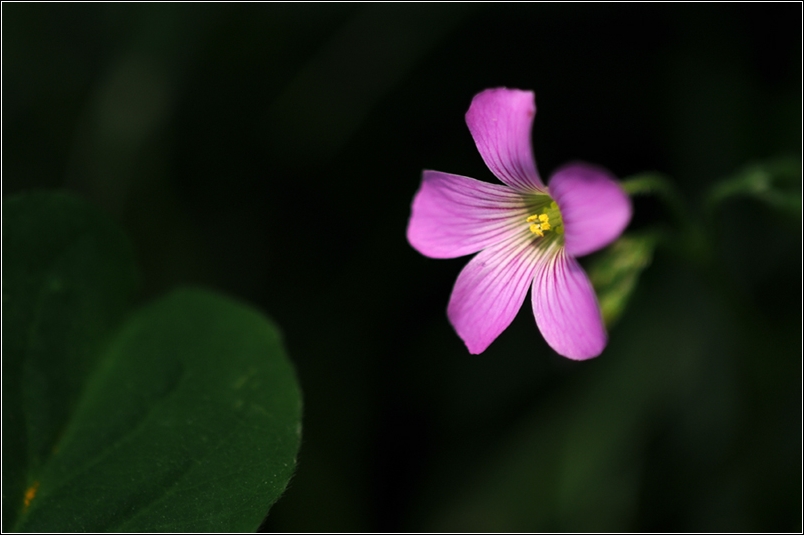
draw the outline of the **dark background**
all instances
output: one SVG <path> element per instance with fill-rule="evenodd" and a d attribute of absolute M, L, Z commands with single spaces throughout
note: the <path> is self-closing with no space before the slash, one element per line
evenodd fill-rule
<path fill-rule="evenodd" d="M 714 276 L 671 250 L 659 249 L 601 358 L 580 364 L 561 358 L 546 346 L 534 324 L 529 304 L 483 356 L 469 355 L 444 314 L 452 283 L 467 259 L 431 260 L 418 255 L 404 239 L 410 204 L 424 167 L 494 181 L 480 158 L 462 118 L 474 94 L 488 87 L 504 86 L 535 90 L 538 110 L 532 137 L 542 177 L 570 159 L 604 164 L 620 177 L 651 169 L 670 175 L 693 211 L 713 183 L 763 158 L 801 154 L 801 4 L 106 4 L 3 4 L 3 196 L 34 188 L 67 188 L 97 203 L 121 224 L 136 245 L 143 272 L 143 302 L 178 284 L 201 284 L 251 303 L 279 322 L 305 394 L 304 436 L 297 474 L 262 528 L 281 531 L 462 530 L 519 531 L 608 530 L 801 531 L 801 220 L 746 199 L 724 205 L 709 230 L 721 270 Z M 668 216 L 657 201 L 637 198 L 632 229 L 664 224 Z"/>

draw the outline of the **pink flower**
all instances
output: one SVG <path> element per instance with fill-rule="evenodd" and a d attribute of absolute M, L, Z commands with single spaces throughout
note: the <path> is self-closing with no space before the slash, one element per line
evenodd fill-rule
<path fill-rule="evenodd" d="M 414 198 L 407 233 L 408 242 L 419 252 L 431 258 L 451 258 L 476 253 L 457 278 L 448 307 L 448 318 L 472 354 L 482 353 L 512 321 L 523 303 L 529 286 L 537 325 L 549 345 L 560 354 L 577 361 L 598 356 L 605 347 L 607 338 L 596 296 L 590 282 L 575 257 L 591 253 L 613 242 L 623 231 L 632 217 L 630 199 L 608 171 L 585 163 L 571 163 L 554 172 L 548 189 L 539 177 L 532 152 L 530 134 L 536 109 L 533 92 L 501 88 L 485 90 L 474 97 L 465 119 L 482 158 L 495 176 L 506 185 L 491 184 L 462 176 L 428 170 L 424 171 L 421 186 Z"/>

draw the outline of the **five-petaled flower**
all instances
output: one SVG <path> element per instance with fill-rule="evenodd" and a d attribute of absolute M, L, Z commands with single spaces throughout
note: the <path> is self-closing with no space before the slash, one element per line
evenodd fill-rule
<path fill-rule="evenodd" d="M 533 92 L 499 88 L 484 91 L 475 96 L 466 115 L 466 122 L 485 164 L 504 185 L 486 183 L 467 177 L 428 170 L 424 171 L 421 186 L 414 198 L 407 234 L 410 244 L 423 255 L 434 258 L 453 258 L 478 252 L 457 277 L 448 306 L 448 318 L 472 354 L 482 353 L 512 321 L 523 304 L 529 285 L 536 322 L 547 343 L 559 354 L 578 361 L 596 356 L 605 348 L 607 337 L 596 296 L 590 282 L 575 257 L 591 253 L 611 243 L 620 235 L 631 219 L 631 201 L 611 174 L 602 168 L 583 163 L 566 164 L 554 173 L 547 188 L 538 175 L 531 147 L 531 129 L 536 110 Z"/>

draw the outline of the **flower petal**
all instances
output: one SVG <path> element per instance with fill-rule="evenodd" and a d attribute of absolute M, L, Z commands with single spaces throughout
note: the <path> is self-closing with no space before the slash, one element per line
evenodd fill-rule
<path fill-rule="evenodd" d="M 533 240 L 524 234 L 483 250 L 466 265 L 457 278 L 448 307 L 448 316 L 453 326 L 472 354 L 482 353 L 511 322 L 521 307 L 535 270 L 535 259 L 539 253 L 537 248 L 533 246 Z"/>
<path fill-rule="evenodd" d="M 611 173 L 600 167 L 582 163 L 572 163 L 564 166 L 553 174 L 549 186 L 551 195 L 559 207 L 564 225 L 565 248 L 570 255 L 581 256 L 595 251 L 614 241 L 622 232 L 630 221 L 632 210 L 630 199 Z"/>
<path fill-rule="evenodd" d="M 537 172 L 531 144 L 531 129 L 536 110 L 534 92 L 502 88 L 484 90 L 474 97 L 466 116 L 466 121 L 478 149 L 485 163 L 498 179 L 509 186 L 521 192 L 547 191 Z"/>
<path fill-rule="evenodd" d="M 418 251 L 426 256 L 434 258 L 452 258 L 477 252 L 491 245 L 503 241 L 524 228 L 523 223 L 527 215 L 523 198 L 513 190 L 502 185 L 485 183 L 468 177 L 426 170 L 423 174 L 421 186 L 414 198 L 407 233 L 408 242 Z"/>
<path fill-rule="evenodd" d="M 599 355 L 606 345 L 607 337 L 598 303 L 592 285 L 578 262 L 562 248 L 552 251 L 539 257 L 532 287 L 532 302 L 535 319 L 540 331 L 549 345 L 560 355 L 576 360 L 585 360 Z"/>

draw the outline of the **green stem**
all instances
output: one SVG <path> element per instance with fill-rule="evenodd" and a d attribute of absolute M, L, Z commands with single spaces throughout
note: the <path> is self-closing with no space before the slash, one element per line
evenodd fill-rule
<path fill-rule="evenodd" d="M 678 240 L 663 240 L 679 253 L 701 264 L 710 264 L 712 253 L 708 245 L 710 243 L 696 217 L 687 210 L 683 199 L 671 179 L 661 173 L 653 172 L 647 172 L 625 179 L 622 183 L 623 188 L 630 196 L 647 195 L 655 195 L 667 209 L 678 231 Z"/>
<path fill-rule="evenodd" d="M 713 186 L 704 200 L 703 209 L 707 221 L 713 221 L 718 207 L 726 201 L 736 197 L 750 197 L 761 201 L 778 210 L 800 217 L 802 209 L 800 186 L 801 170 L 801 160 L 797 158 L 788 158 L 784 157 L 769 160 L 746 166 L 738 173 L 732 177 L 721 181 Z"/>

